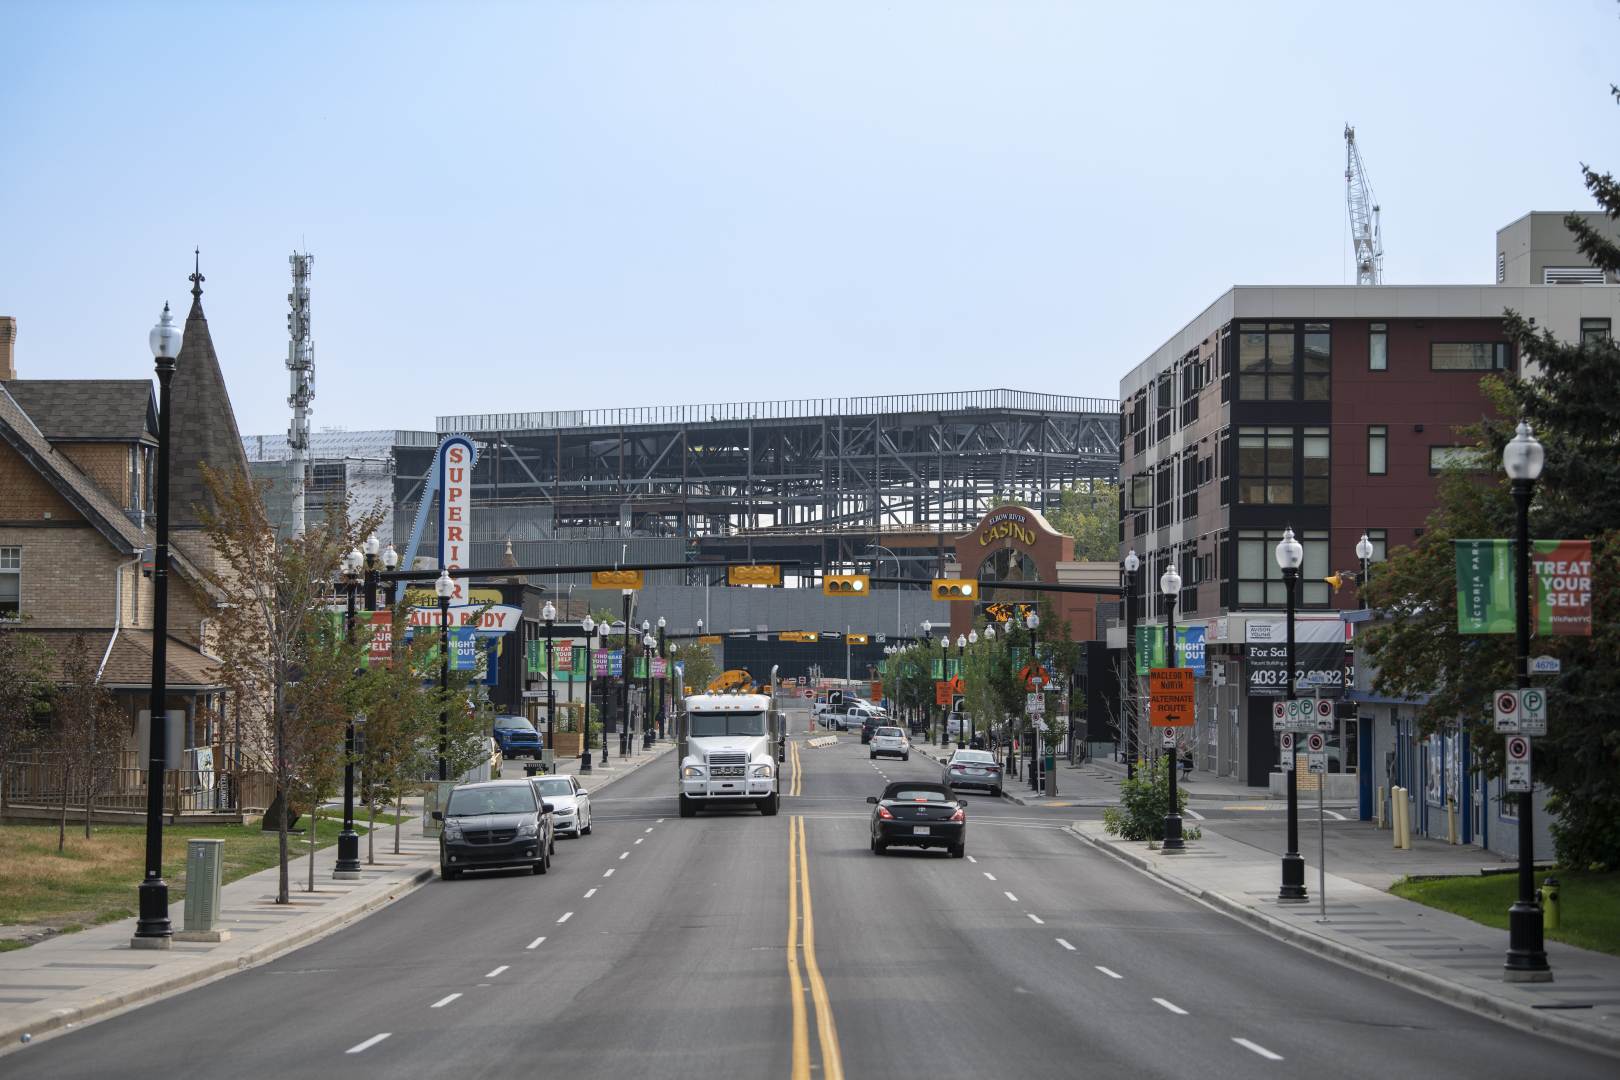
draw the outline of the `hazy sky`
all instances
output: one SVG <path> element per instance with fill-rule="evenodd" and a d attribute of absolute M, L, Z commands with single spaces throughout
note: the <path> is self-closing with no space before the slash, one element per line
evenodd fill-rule
<path fill-rule="evenodd" d="M 1353 122 L 1382 208 L 1390 283 L 1489 281 L 1495 229 L 1528 210 L 1588 207 L 1579 162 L 1620 170 L 1620 115 L 1607 90 L 1620 76 L 1620 8 L 1608 0 L 1543 3 L 1308 3 L 728 2 L 170 4 L 0 1 L 4 61 L 0 65 L 0 313 L 17 316 L 22 376 L 129 377 L 152 371 L 146 336 L 165 300 L 185 310 L 193 245 L 201 245 L 206 309 L 244 434 L 285 431 L 287 254 L 312 250 L 317 426 L 431 428 L 436 414 L 1006 387 L 1115 397 L 1118 378 L 1232 284 L 1337 283 L 1350 279 L 1342 125 Z"/>

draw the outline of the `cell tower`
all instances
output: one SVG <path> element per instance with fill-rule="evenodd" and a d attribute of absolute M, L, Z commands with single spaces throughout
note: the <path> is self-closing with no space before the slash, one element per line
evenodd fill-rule
<path fill-rule="evenodd" d="M 1347 163 L 1345 171 L 1347 186 L 1347 203 L 1353 241 L 1355 249 L 1358 285 L 1378 285 L 1382 283 L 1383 269 L 1383 253 L 1381 241 L 1380 211 L 1355 140 L 1355 129 L 1347 124 L 1343 130 L 1347 148 Z"/>
<path fill-rule="evenodd" d="M 293 478 L 291 513 L 291 535 L 301 536 L 305 529 L 305 497 L 310 455 L 309 426 L 310 404 L 315 396 L 313 352 L 310 323 L 309 279 L 313 260 L 312 254 L 295 252 L 290 257 L 293 290 L 288 295 L 290 310 L 288 317 L 290 341 L 286 365 L 290 373 L 290 393 L 288 402 L 294 411 L 288 438 Z"/>

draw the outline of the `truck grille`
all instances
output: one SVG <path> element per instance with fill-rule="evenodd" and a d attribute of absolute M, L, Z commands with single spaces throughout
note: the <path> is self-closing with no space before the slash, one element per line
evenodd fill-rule
<path fill-rule="evenodd" d="M 499 829 L 497 830 L 467 830 L 463 833 L 466 843 L 477 845 L 508 843 L 516 839 L 516 829 Z"/>
<path fill-rule="evenodd" d="M 710 771 L 711 775 L 719 777 L 724 776 L 729 776 L 740 777 L 744 775 L 746 766 L 740 765 L 726 765 L 724 766 L 713 766 Z"/>
<path fill-rule="evenodd" d="M 716 752 L 708 756 L 709 765 L 745 765 L 747 761 L 747 755 L 743 752 Z"/>

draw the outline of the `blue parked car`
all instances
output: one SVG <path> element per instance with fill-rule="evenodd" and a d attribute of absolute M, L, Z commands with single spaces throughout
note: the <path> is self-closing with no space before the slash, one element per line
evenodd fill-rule
<path fill-rule="evenodd" d="M 513 758 L 528 756 L 538 760 L 542 746 L 539 733 L 525 717 L 513 715 L 500 715 L 495 718 L 492 734 L 498 745 L 503 757 Z"/>

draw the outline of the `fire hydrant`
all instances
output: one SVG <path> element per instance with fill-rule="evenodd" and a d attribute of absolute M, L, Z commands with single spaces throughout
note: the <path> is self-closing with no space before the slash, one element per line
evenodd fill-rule
<path fill-rule="evenodd" d="M 1544 881 L 1539 893 L 1543 916 L 1543 929 L 1558 929 L 1561 921 L 1561 906 L 1558 880 L 1554 877 L 1549 876 Z"/>

